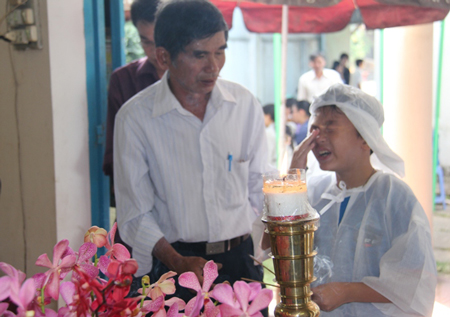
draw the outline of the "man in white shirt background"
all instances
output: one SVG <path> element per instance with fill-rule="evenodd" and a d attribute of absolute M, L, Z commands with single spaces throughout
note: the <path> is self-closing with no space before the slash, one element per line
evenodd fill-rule
<path fill-rule="evenodd" d="M 361 89 L 362 76 L 363 60 L 359 59 L 357 60 L 356 61 L 356 66 L 357 66 L 354 72 L 351 77 L 350 84 L 350 85 L 355 87 Z"/>
<path fill-rule="evenodd" d="M 340 74 L 336 71 L 331 69 L 325 68 L 326 62 L 326 58 L 320 53 L 318 53 L 310 56 L 310 65 L 312 69 L 301 76 L 299 79 L 297 95 L 297 100 L 306 100 L 311 103 L 315 98 L 325 92 L 328 88 L 334 84 L 339 83 L 343 83 Z"/>
<path fill-rule="evenodd" d="M 202 283 L 202 268 L 208 260 L 214 260 L 219 265 L 219 277 L 216 282 L 227 280 L 231 283 L 244 277 L 262 281 L 262 267 L 256 266 L 248 254 L 253 254 L 254 248 L 250 235 L 253 223 L 259 219 L 262 208 L 262 175 L 267 169 L 267 147 L 263 115 L 260 104 L 252 94 L 240 85 L 218 78 L 220 70 L 224 66 L 228 32 L 226 24 L 219 10 L 207 0 L 169 1 L 157 12 L 155 35 L 157 62 L 168 69 L 160 81 L 142 91 L 123 106 L 116 117 L 114 140 L 114 169 L 117 206 L 117 221 L 123 240 L 133 248 L 132 256 L 139 264 L 138 277 L 150 272 L 151 282 L 155 282 L 162 274 L 169 270 L 181 273 L 192 270 Z M 195 295 L 178 286 L 176 296 L 186 299 Z M 134 279 L 132 289 L 140 288 L 139 279 Z"/>

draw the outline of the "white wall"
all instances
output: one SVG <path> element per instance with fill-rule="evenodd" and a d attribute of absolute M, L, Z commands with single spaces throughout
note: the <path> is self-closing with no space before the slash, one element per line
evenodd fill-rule
<path fill-rule="evenodd" d="M 84 235 L 91 223 L 90 212 L 89 152 L 88 143 L 88 122 L 86 84 L 86 70 L 83 1 L 72 1 L 48 0 L 50 61 L 51 87 L 51 93 L 53 113 L 53 133 L 55 153 L 55 180 L 57 220 L 57 240 L 69 239 L 73 248 L 77 249 L 83 242 Z"/>

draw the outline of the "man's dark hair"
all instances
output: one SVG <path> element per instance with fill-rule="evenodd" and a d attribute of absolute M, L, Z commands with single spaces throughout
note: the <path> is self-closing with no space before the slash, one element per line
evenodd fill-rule
<path fill-rule="evenodd" d="M 363 60 L 361 59 L 357 59 L 356 62 L 357 67 L 361 67 L 360 66 L 363 62 Z"/>
<path fill-rule="evenodd" d="M 294 98 L 289 98 L 287 99 L 286 99 L 285 103 L 285 107 L 291 109 L 293 108 L 291 107 L 295 104 L 297 104 L 297 100 Z"/>
<path fill-rule="evenodd" d="M 309 118 L 311 116 L 310 111 L 310 103 L 306 100 L 301 100 L 299 101 L 298 101 L 296 105 L 295 105 L 299 111 L 301 109 L 305 111 Z"/>
<path fill-rule="evenodd" d="M 163 5 L 158 9 L 155 27 L 155 40 L 156 46 L 165 48 L 169 53 L 171 58 L 175 59 L 179 53 L 183 51 L 185 47 L 195 40 L 199 40 L 208 38 L 219 32 L 224 31 L 226 41 L 228 38 L 228 27 L 219 9 L 210 2 L 206 0 L 176 0 L 161 4 Z"/>
<path fill-rule="evenodd" d="M 340 64 L 339 61 L 334 61 L 332 67 L 333 70 L 337 70 L 337 68 Z"/>
<path fill-rule="evenodd" d="M 340 60 L 342 60 L 344 58 L 349 59 L 349 55 L 346 53 L 342 53 L 340 56 Z"/>
<path fill-rule="evenodd" d="M 138 21 L 144 21 L 152 24 L 155 20 L 155 15 L 159 4 L 159 0 L 134 0 L 131 6 L 130 13 L 133 24 L 137 27 Z"/>
<path fill-rule="evenodd" d="M 270 116 L 273 122 L 274 120 L 275 122 L 274 108 L 274 104 L 268 104 L 264 106 L 263 109 L 264 114 L 266 114 L 270 115 Z"/>
<path fill-rule="evenodd" d="M 310 56 L 310 61 L 313 62 L 317 59 L 315 58 L 322 57 L 325 61 L 326 59 L 323 53 L 319 52 L 316 53 L 311 55 Z"/>

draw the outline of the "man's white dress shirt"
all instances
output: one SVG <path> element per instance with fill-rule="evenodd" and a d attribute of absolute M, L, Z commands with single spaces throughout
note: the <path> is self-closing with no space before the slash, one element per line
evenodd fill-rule
<path fill-rule="evenodd" d="M 306 100 L 312 102 L 314 98 L 324 93 L 328 88 L 334 84 L 339 83 L 343 83 L 342 79 L 339 73 L 334 70 L 323 68 L 323 75 L 318 79 L 313 69 L 304 74 L 299 78 L 297 96 L 297 100 Z"/>
<path fill-rule="evenodd" d="M 263 201 L 262 186 L 262 175 L 267 165 L 267 144 L 262 110 L 256 98 L 248 91 L 238 84 L 218 79 L 210 97 L 203 122 L 182 107 L 168 86 L 168 71 L 161 80 L 130 99 L 120 110 L 116 118 L 114 140 L 114 168 L 118 223 L 122 239 L 133 247 L 133 256 L 139 264 L 138 276 L 148 273 L 152 266 L 152 251 L 155 244 L 164 236 L 170 244 L 176 241 L 193 242 L 215 242 L 234 238 L 251 232 L 253 223 L 261 210 Z"/>

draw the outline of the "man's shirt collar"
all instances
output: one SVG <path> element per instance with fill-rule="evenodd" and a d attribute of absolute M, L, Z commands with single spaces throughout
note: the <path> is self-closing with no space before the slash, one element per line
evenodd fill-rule
<path fill-rule="evenodd" d="M 158 85 L 161 86 L 157 89 L 155 97 L 155 103 L 153 107 L 152 117 L 161 116 L 173 110 L 176 110 L 182 114 L 187 115 L 191 114 L 190 112 L 183 108 L 171 90 L 168 83 L 169 75 L 170 75 L 168 71 L 166 71 Z M 216 82 L 207 105 L 217 108 L 221 107 L 225 103 L 229 104 L 236 105 L 236 100 L 232 93 L 226 89 L 219 78 Z"/>

